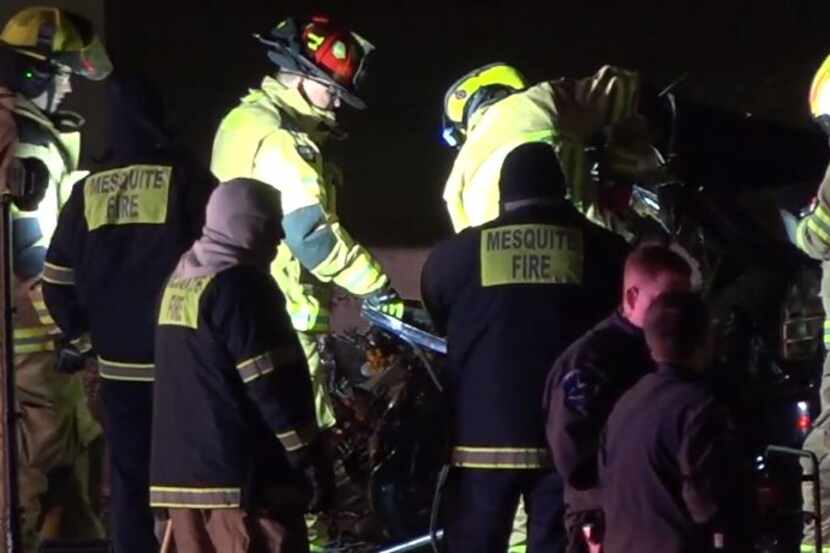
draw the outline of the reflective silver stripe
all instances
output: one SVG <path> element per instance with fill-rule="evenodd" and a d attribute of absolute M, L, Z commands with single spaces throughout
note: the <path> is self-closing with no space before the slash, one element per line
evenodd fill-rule
<path fill-rule="evenodd" d="M 91 350 L 92 346 L 90 338 L 88 334 L 84 334 L 70 341 L 70 342 L 80 353 L 85 353 Z"/>
<path fill-rule="evenodd" d="M 552 466 L 552 462 L 548 449 L 538 448 L 465 447 L 459 446 L 452 449 L 451 464 L 457 467 L 492 469 L 535 469 L 548 468 Z"/>
<path fill-rule="evenodd" d="M 297 430 L 293 429 L 283 433 L 275 434 L 286 450 L 290 452 L 298 450 L 311 444 L 316 437 L 318 431 L 316 423 Z"/>
<path fill-rule="evenodd" d="M 16 354 L 31 353 L 50 351 L 55 351 L 58 337 L 55 327 L 32 327 L 28 328 L 19 328 L 14 330 L 14 349 Z"/>
<path fill-rule="evenodd" d="M 150 486 L 150 502 L 152 507 L 213 509 L 211 508 L 235 508 L 240 506 L 241 500 L 241 489 L 237 487 L 227 488 L 200 488 L 180 487 Z"/>
<path fill-rule="evenodd" d="M 43 272 L 43 280 L 49 283 L 59 285 L 74 285 L 74 269 L 57 265 L 45 261 Z"/>
<path fill-rule="evenodd" d="M 260 377 L 268 374 L 274 372 L 274 367 L 271 355 L 271 351 L 252 358 L 237 364 L 237 368 L 244 383 L 249 383 Z"/>
<path fill-rule="evenodd" d="M 244 383 L 249 383 L 260 377 L 271 373 L 280 367 L 289 365 L 303 360 L 305 356 L 300 348 L 293 346 L 287 346 L 274 349 L 268 352 L 249 359 L 237 364 L 237 368 L 239 371 Z"/>
<path fill-rule="evenodd" d="M 154 381 L 154 364 L 123 363 L 108 360 L 98 357 L 99 374 L 102 378 L 112 380 L 150 382 Z"/>

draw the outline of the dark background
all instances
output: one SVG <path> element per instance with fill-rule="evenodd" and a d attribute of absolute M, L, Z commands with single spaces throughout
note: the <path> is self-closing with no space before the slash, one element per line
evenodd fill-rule
<path fill-rule="evenodd" d="M 207 162 L 213 135 L 222 116 L 272 68 L 251 32 L 263 32 L 287 15 L 324 11 L 350 24 L 378 47 L 370 111 L 342 114 L 352 137 L 337 148 L 346 176 L 346 190 L 340 194 L 340 213 L 346 225 L 358 239 L 374 245 L 417 245 L 430 243 L 450 231 L 440 195 L 453 155 L 439 143 L 441 102 L 446 87 L 467 70 L 498 59 L 517 65 L 531 81 L 592 74 L 602 63 L 618 64 L 639 70 L 660 86 L 685 73 L 689 73 L 681 93 L 691 100 L 812 132 L 806 97 L 813 73 L 830 50 L 830 3 L 823 0 L 761 2 L 748 0 L 718 2 L 684 1 L 574 2 L 467 1 L 443 2 L 286 2 L 242 0 L 67 0 L 57 3 L 84 13 L 105 24 L 106 41 L 118 67 L 141 70 L 163 86 L 176 128 L 197 153 Z M 91 119 L 85 154 L 90 157 L 102 148 L 100 84 L 78 83 L 74 103 Z M 738 137 L 726 146 L 751 164 L 754 156 L 769 164 L 771 154 Z M 812 154 L 799 160 L 781 152 L 779 165 L 814 163 L 816 175 L 822 173 L 824 160 Z M 729 129 L 715 128 L 688 138 L 698 142 L 714 141 Z M 4 0 L 0 17 L 27 3 L 19 0 Z"/>

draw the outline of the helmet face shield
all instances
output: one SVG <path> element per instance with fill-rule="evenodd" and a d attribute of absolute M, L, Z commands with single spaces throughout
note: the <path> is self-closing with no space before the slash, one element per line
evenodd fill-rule
<path fill-rule="evenodd" d="M 92 23 L 84 17 L 56 8 L 33 7 L 22 10 L 8 21 L 0 34 L 0 42 L 21 54 L 38 60 L 48 62 L 56 71 L 59 66 L 68 66 L 73 73 L 92 80 L 102 80 L 112 72 L 112 64 L 102 43 L 95 33 Z"/>
<path fill-rule="evenodd" d="M 112 73 L 113 66 L 104 46 L 100 41 L 98 37 L 94 37 L 92 41 L 78 50 L 58 52 L 52 57 L 56 62 L 70 67 L 73 73 L 94 81 L 99 81 L 104 79 Z"/>

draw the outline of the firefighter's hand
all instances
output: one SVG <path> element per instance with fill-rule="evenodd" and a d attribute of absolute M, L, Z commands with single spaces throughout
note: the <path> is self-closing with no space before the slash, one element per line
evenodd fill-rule
<path fill-rule="evenodd" d="M 65 344 L 59 349 L 56 367 L 57 372 L 63 374 L 75 374 L 85 369 L 87 360 L 92 352 L 81 352 L 74 346 L 70 344 Z"/>
<path fill-rule="evenodd" d="M 364 308 L 372 309 L 399 319 L 403 319 L 405 308 L 404 301 L 395 289 L 391 287 L 386 287 L 371 294 L 365 297 L 363 301 Z"/>
<path fill-rule="evenodd" d="M 330 463 L 324 458 L 318 457 L 315 461 L 304 469 L 304 473 L 312 491 L 311 498 L 309 502 L 308 511 L 312 513 L 326 511 L 329 507 L 334 496 L 335 488 L 335 479 L 333 470 Z"/>
<path fill-rule="evenodd" d="M 302 472 L 311 490 L 311 496 L 308 506 L 308 512 L 314 513 L 324 511 L 328 508 L 334 495 L 335 485 L 334 471 L 319 442 L 288 454 L 288 460 L 292 467 Z"/>

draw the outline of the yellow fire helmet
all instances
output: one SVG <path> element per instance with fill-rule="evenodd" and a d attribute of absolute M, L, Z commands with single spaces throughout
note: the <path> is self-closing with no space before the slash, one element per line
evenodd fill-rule
<path fill-rule="evenodd" d="M 522 74 L 515 68 L 502 62 L 496 62 L 473 70 L 463 76 L 451 85 L 444 96 L 442 137 L 447 144 L 454 147 L 459 146 L 464 138 L 468 120 L 477 109 L 490 104 L 527 87 L 526 81 Z"/>
<path fill-rule="evenodd" d="M 58 66 L 67 66 L 73 73 L 92 80 L 102 80 L 112 72 L 112 64 L 102 43 L 94 31 L 92 23 L 85 18 L 67 11 L 52 7 L 30 7 L 20 11 L 8 20 L 0 35 L 0 45 L 6 46 L 24 56 L 51 67 L 56 71 Z"/>
<path fill-rule="evenodd" d="M 810 108 L 812 115 L 822 128 L 830 135 L 830 56 L 828 56 L 816 73 L 812 82 L 809 98 Z"/>

